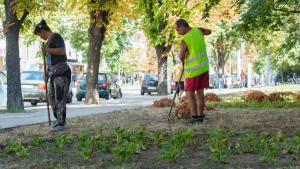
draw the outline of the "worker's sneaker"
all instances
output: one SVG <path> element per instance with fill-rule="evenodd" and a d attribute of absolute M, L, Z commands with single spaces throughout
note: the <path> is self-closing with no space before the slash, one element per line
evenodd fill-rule
<path fill-rule="evenodd" d="M 62 125 L 58 125 L 49 130 L 51 132 L 64 131 L 65 129 L 66 128 Z"/>
<path fill-rule="evenodd" d="M 184 121 L 183 122 L 184 124 L 188 124 L 201 123 L 203 122 L 203 117 L 193 118 L 192 116 L 191 118 Z"/>
<path fill-rule="evenodd" d="M 52 125 L 50 126 L 53 128 L 57 126 L 58 125 L 59 125 L 58 121 L 54 121 Z M 63 126 L 67 125 L 67 124 L 66 120 Z"/>

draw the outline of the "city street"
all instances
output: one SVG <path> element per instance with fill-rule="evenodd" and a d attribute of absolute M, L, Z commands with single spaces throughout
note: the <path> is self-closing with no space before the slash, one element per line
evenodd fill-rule
<path fill-rule="evenodd" d="M 67 104 L 67 118 L 75 117 L 80 116 L 85 116 L 93 114 L 102 113 L 106 113 L 111 112 L 117 110 L 125 109 L 129 109 L 152 105 L 154 101 L 163 98 L 167 97 L 173 99 L 173 95 L 163 96 L 159 96 L 155 93 L 150 95 L 147 94 L 143 95 L 140 94 L 140 86 L 126 86 L 122 87 L 123 97 L 122 99 L 113 99 L 107 100 L 103 99 L 99 99 L 99 105 L 83 105 L 84 99 L 82 101 L 78 102 L 75 96 L 76 94 L 76 88 L 72 88 L 73 92 L 73 103 Z M 36 106 L 31 106 L 30 102 L 24 102 L 25 110 L 29 111 L 29 113 L 10 113 L 0 114 L 0 128 L 5 128 L 14 127 L 20 125 L 32 124 L 46 122 L 48 121 L 47 112 L 47 108 L 46 103 L 40 103 Z M 205 93 L 212 92 L 218 95 L 226 94 L 231 93 L 242 91 L 246 91 L 246 88 L 237 88 L 233 89 L 224 89 L 220 91 L 217 89 L 211 89 L 205 90 Z M 51 120 L 55 119 L 52 113 L 51 106 L 50 108 Z"/>

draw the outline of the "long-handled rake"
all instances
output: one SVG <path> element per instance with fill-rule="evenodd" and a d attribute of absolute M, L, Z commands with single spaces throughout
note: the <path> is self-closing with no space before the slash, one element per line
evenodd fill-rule
<path fill-rule="evenodd" d="M 51 126 L 51 122 L 50 115 L 49 106 L 48 95 L 47 82 L 45 82 L 46 97 L 47 107 L 48 116 L 49 126 Z M 44 72 L 45 78 L 47 76 L 46 73 L 47 73 L 46 70 L 46 57 L 44 52 L 43 53 L 44 68 Z M 44 46 L 44 43 L 41 44 Z"/>
<path fill-rule="evenodd" d="M 180 76 L 178 84 L 177 84 L 175 92 L 172 103 L 170 109 L 169 114 L 169 118 L 172 110 L 172 109 L 176 96 L 177 92 L 179 88 L 180 83 L 179 82 L 180 82 L 183 75 L 184 69 L 183 69 Z"/>

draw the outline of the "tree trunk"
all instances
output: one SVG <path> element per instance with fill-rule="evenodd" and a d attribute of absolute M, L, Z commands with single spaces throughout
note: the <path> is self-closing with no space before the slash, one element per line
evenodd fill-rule
<path fill-rule="evenodd" d="M 170 84 L 170 82 L 168 82 L 168 75 L 169 77 L 168 70 L 168 61 L 167 63 L 168 56 L 164 56 L 163 58 L 163 54 L 170 52 L 172 45 L 169 45 L 165 47 L 165 43 L 158 45 L 155 48 L 157 56 L 158 62 L 158 83 L 157 90 L 158 95 L 168 95 L 169 93 L 168 87 Z"/>
<path fill-rule="evenodd" d="M 28 13 L 26 10 L 21 19 L 22 20 L 18 20 L 16 13 L 12 8 L 13 0 L 6 0 L 4 1 L 6 16 L 6 20 L 3 24 L 5 28 L 6 42 L 6 53 L 7 75 L 7 108 L 11 108 L 24 109 L 24 105 L 23 102 L 21 89 L 20 72 L 20 68 L 19 47 L 18 41 L 19 35 L 19 31 L 24 20 L 27 17 Z"/>
<path fill-rule="evenodd" d="M 284 83 L 284 79 L 283 72 L 281 69 L 281 75 L 282 83 Z"/>
<path fill-rule="evenodd" d="M 178 56 L 177 58 L 175 51 L 174 53 L 174 50 L 171 51 L 172 55 L 172 60 L 174 65 L 176 65 L 176 61 L 178 60 Z"/>
<path fill-rule="evenodd" d="M 90 19 L 91 21 L 88 32 L 89 34 L 89 41 L 88 62 L 87 72 L 86 83 L 86 87 L 85 104 L 98 104 L 99 102 L 98 80 L 98 76 L 100 60 L 100 52 L 105 35 L 106 29 L 104 25 L 103 24 L 99 26 L 99 24 L 101 21 L 108 25 L 108 11 L 97 11 L 95 10 L 90 12 Z"/>

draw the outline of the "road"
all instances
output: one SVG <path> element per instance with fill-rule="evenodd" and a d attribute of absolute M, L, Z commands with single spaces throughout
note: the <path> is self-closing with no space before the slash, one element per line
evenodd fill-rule
<path fill-rule="evenodd" d="M 159 96 L 155 93 L 150 95 L 146 94 L 142 96 L 140 93 L 140 86 L 128 86 L 122 87 L 123 99 L 113 99 L 107 100 L 103 99 L 99 99 L 99 105 L 83 105 L 84 99 L 80 102 L 75 98 L 76 92 L 76 88 L 72 88 L 73 92 L 73 103 L 67 104 L 67 118 L 70 118 L 80 116 L 87 116 L 93 114 L 102 113 L 106 113 L 111 112 L 116 110 L 129 109 L 141 107 L 148 106 L 152 105 L 154 101 L 163 98 L 167 97 L 173 99 L 173 95 L 163 96 Z M 36 106 L 31 106 L 30 102 L 24 102 L 25 110 L 27 110 L 27 113 L 8 113 L 0 114 L 0 128 L 8 128 L 23 125 L 40 123 L 48 121 L 47 112 L 47 108 L 46 103 L 40 103 Z M 205 90 L 205 93 L 209 92 L 213 92 L 218 95 L 232 93 L 242 91 L 247 91 L 246 87 L 241 89 L 223 89 L 221 92 L 217 89 L 211 89 Z M 55 119 L 52 113 L 51 106 L 50 108 L 51 119 L 53 120 Z"/>

